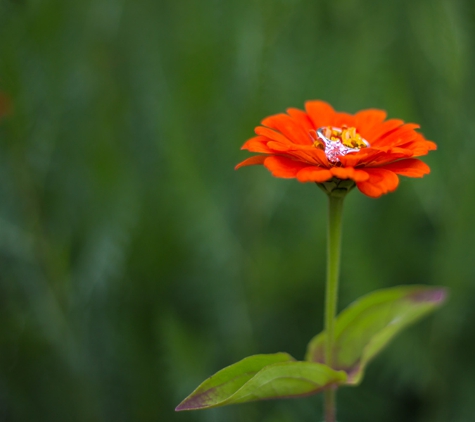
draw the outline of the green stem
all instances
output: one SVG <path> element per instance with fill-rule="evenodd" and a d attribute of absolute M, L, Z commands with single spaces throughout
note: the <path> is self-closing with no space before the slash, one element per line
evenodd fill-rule
<path fill-rule="evenodd" d="M 334 329 L 337 306 L 341 242 L 342 212 L 344 195 L 340 196 L 329 194 L 329 216 L 327 238 L 327 271 L 326 286 L 325 309 L 325 364 L 331 368 L 333 365 Z M 336 389 L 330 389 L 325 391 L 324 404 L 325 422 L 336 422 Z"/>

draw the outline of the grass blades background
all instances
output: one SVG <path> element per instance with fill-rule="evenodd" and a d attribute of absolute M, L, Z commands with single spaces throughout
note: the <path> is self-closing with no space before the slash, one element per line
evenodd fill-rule
<path fill-rule="evenodd" d="M 402 284 L 448 285 L 451 299 L 440 311 L 398 337 L 368 368 L 363 385 L 339 392 L 339 418 L 345 422 L 380 420 L 391 422 L 465 422 L 475 416 L 475 329 L 475 268 L 472 257 L 475 245 L 475 124 L 475 13 L 471 0 L 396 0 L 359 2 L 350 0 L 179 0 L 0 0 L 0 90 L 11 96 L 11 113 L 0 125 L 0 420 L 5 422 L 56 421 L 290 422 L 314 421 L 321 408 L 320 398 L 257 403 L 193 413 L 174 413 L 175 406 L 206 377 L 248 355 L 285 351 L 302 360 L 308 340 L 322 329 L 325 252 L 326 198 L 314 185 L 274 179 L 262 168 L 232 169 L 248 155 L 238 150 L 263 117 L 318 97 L 349 113 L 371 107 L 387 109 L 389 116 L 420 123 L 424 134 L 440 146 L 425 159 L 433 173 L 421 180 L 404 179 L 396 192 L 374 201 L 354 191 L 347 199 L 344 220 L 340 309 L 372 290 Z"/>

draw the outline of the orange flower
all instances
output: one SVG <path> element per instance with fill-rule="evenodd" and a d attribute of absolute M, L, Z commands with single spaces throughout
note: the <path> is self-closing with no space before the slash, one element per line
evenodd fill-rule
<path fill-rule="evenodd" d="M 262 164 L 276 177 L 287 178 L 295 178 L 301 182 L 311 182 L 322 183 L 332 180 L 351 179 L 363 194 L 376 198 L 397 188 L 399 181 L 398 175 L 413 177 L 421 177 L 430 172 L 430 168 L 423 162 L 415 157 L 425 155 L 431 150 L 436 149 L 436 144 L 427 140 L 415 130 L 420 126 L 397 119 L 386 120 L 386 112 L 374 109 L 364 110 L 353 115 L 336 111 L 324 101 L 308 101 L 305 105 L 306 112 L 292 108 L 283 113 L 268 117 L 255 130 L 257 136 L 250 139 L 243 145 L 242 149 L 264 154 L 251 157 L 237 165 L 236 169 L 244 166 Z"/>

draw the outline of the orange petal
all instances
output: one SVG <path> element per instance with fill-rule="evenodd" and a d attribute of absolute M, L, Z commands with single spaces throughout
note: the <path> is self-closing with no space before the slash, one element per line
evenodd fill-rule
<path fill-rule="evenodd" d="M 397 174 L 406 176 L 411 177 L 421 177 L 426 174 L 430 174 L 430 169 L 427 164 L 418 159 L 405 159 L 388 164 L 384 165 L 384 168 L 392 171 Z"/>
<path fill-rule="evenodd" d="M 265 137 L 275 141 L 285 143 L 283 144 L 291 143 L 291 141 L 286 137 L 284 135 L 269 128 L 261 126 L 257 126 L 254 131 L 258 135 L 265 136 Z"/>
<path fill-rule="evenodd" d="M 369 133 L 370 129 L 384 121 L 387 115 L 386 111 L 374 109 L 369 109 L 367 110 L 363 110 L 355 114 L 356 127 L 361 136 L 365 137 Z"/>
<path fill-rule="evenodd" d="M 295 144 L 288 143 L 286 144 L 278 142 L 273 141 L 268 141 L 267 146 L 274 152 L 280 153 L 281 152 L 295 151 L 297 149 L 296 148 Z"/>
<path fill-rule="evenodd" d="M 262 136 L 258 136 L 252 138 L 245 142 L 245 144 L 240 148 L 243 150 L 248 150 L 252 152 L 269 153 L 273 152 L 267 147 L 267 143 L 270 141 L 268 139 Z"/>
<path fill-rule="evenodd" d="M 316 163 L 322 166 L 327 168 L 331 166 L 326 155 L 324 151 L 320 149 L 314 148 L 311 151 L 311 156 L 315 159 Z"/>
<path fill-rule="evenodd" d="M 369 175 L 363 170 L 355 169 L 352 167 L 332 167 L 330 170 L 332 174 L 340 179 L 351 179 L 356 182 L 360 182 L 365 181 L 369 179 Z"/>
<path fill-rule="evenodd" d="M 263 164 L 265 159 L 269 156 L 263 155 L 256 155 L 258 156 L 253 156 L 241 162 L 235 166 L 235 170 L 245 166 L 256 165 Z"/>
<path fill-rule="evenodd" d="M 412 150 L 414 156 L 420 156 L 428 154 L 429 151 L 437 149 L 437 145 L 434 142 L 425 140 L 421 135 L 414 140 L 407 142 L 401 142 L 398 146 Z"/>
<path fill-rule="evenodd" d="M 278 156 L 268 156 L 264 161 L 264 165 L 267 169 L 271 171 L 272 175 L 276 177 L 287 178 L 294 178 L 299 171 L 305 167 L 309 164 L 299 162 L 286 157 Z"/>
<path fill-rule="evenodd" d="M 342 179 L 346 179 L 351 178 L 354 174 L 354 168 L 352 167 L 332 167 L 330 170 L 333 175 L 338 178 Z"/>
<path fill-rule="evenodd" d="M 286 144 L 281 143 L 272 141 L 268 141 L 267 145 L 271 152 L 272 153 L 306 163 L 307 164 L 321 165 L 325 166 L 324 162 L 318 152 L 325 154 L 324 152 L 315 148 L 311 146 L 306 146 L 298 145 L 290 143 Z M 326 159 L 326 155 L 324 158 Z"/>
<path fill-rule="evenodd" d="M 357 166 L 364 157 L 364 155 L 357 153 L 355 154 L 351 153 L 344 156 L 339 157 L 341 164 L 346 167 L 352 167 Z"/>
<path fill-rule="evenodd" d="M 420 135 L 414 130 L 420 127 L 419 125 L 413 124 L 405 124 L 382 136 L 378 141 L 373 143 L 373 146 L 377 145 L 378 146 L 384 145 L 387 146 L 393 146 L 402 142 L 408 142 L 415 139 Z"/>
<path fill-rule="evenodd" d="M 378 157 L 382 154 L 381 150 L 368 147 L 369 148 L 364 148 L 357 152 L 352 152 L 344 156 L 339 157 L 341 164 L 345 167 L 355 167 L 360 164 L 363 165 L 368 163 Z"/>
<path fill-rule="evenodd" d="M 356 123 L 356 121 L 354 116 L 350 114 L 341 112 L 335 112 L 331 120 L 330 125 L 334 127 L 341 127 L 345 125 L 350 127 L 354 127 Z"/>
<path fill-rule="evenodd" d="M 332 106 L 323 101 L 317 100 L 315 101 L 307 101 L 305 104 L 305 108 L 308 114 L 316 129 L 321 127 L 330 125 L 335 112 Z"/>
<path fill-rule="evenodd" d="M 295 144 L 299 144 L 308 145 L 312 143 L 312 140 L 309 133 L 299 124 L 294 121 L 291 117 L 285 114 L 281 113 L 276 115 L 265 118 L 262 122 L 263 125 L 276 130 L 281 133 L 287 138 Z"/>
<path fill-rule="evenodd" d="M 306 162 L 308 164 L 312 164 L 326 168 L 330 167 L 327 157 L 324 151 L 318 148 L 305 146 L 306 147 L 300 146 L 300 148 L 297 148 L 293 151 L 292 151 L 287 154 L 295 158 L 300 161 Z"/>
<path fill-rule="evenodd" d="M 308 114 L 301 110 L 293 108 L 288 108 L 287 112 L 295 122 L 299 124 L 306 132 L 308 132 L 316 129 L 313 124 L 313 123 L 308 115 Z"/>
<path fill-rule="evenodd" d="M 387 152 L 382 151 L 379 155 L 374 157 L 370 160 L 364 160 L 364 164 L 370 167 L 380 167 L 384 166 L 388 163 L 394 162 L 401 159 L 408 158 L 413 156 L 413 152 L 410 150 L 397 149 L 396 152 L 393 148 L 391 151 Z"/>
<path fill-rule="evenodd" d="M 321 183 L 326 181 L 332 178 L 333 176 L 330 170 L 319 167 L 313 166 L 311 167 L 306 167 L 300 170 L 297 174 L 297 180 L 302 183 L 307 182 L 312 182 Z"/>
<path fill-rule="evenodd" d="M 390 119 L 380 124 L 375 126 L 370 130 L 368 132 L 365 139 L 373 146 L 378 144 L 378 140 L 390 132 L 404 124 L 403 120 L 397 119 Z"/>
<path fill-rule="evenodd" d="M 353 176 L 352 179 L 353 180 L 356 182 L 361 182 L 366 181 L 369 179 L 369 175 L 366 171 L 357 169 L 356 168 Z"/>
<path fill-rule="evenodd" d="M 317 165 L 326 168 L 330 166 L 324 151 L 309 145 L 299 145 L 291 143 L 285 143 L 287 144 L 271 141 L 267 142 L 267 146 L 272 153 L 306 163 L 306 165 Z"/>
<path fill-rule="evenodd" d="M 365 168 L 364 170 L 369 176 L 368 180 L 361 182 L 357 182 L 357 186 L 360 191 L 364 194 L 370 197 L 376 198 L 382 195 L 393 191 L 397 188 L 399 181 L 398 176 L 393 172 L 384 168 Z"/>

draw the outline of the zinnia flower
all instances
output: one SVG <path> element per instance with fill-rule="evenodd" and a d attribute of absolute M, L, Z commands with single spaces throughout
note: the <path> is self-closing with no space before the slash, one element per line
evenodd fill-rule
<path fill-rule="evenodd" d="M 243 145 L 242 149 L 264 154 L 250 157 L 237 165 L 236 169 L 244 166 L 262 164 L 276 177 L 285 178 L 295 178 L 301 182 L 314 182 L 320 184 L 330 181 L 352 180 L 363 194 L 376 198 L 397 188 L 399 181 L 398 175 L 413 177 L 421 177 L 431 171 L 428 165 L 415 157 L 426 155 L 431 150 L 436 149 L 436 144 L 427 140 L 415 130 L 420 126 L 397 119 L 386 120 L 386 111 L 374 109 L 363 110 L 353 115 L 335 111 L 328 103 L 321 101 L 308 101 L 305 105 L 306 112 L 292 108 L 288 109 L 286 114 L 282 113 L 268 117 L 262 121 L 262 126 L 256 127 L 255 132 L 258 136 L 251 138 Z"/>

